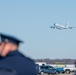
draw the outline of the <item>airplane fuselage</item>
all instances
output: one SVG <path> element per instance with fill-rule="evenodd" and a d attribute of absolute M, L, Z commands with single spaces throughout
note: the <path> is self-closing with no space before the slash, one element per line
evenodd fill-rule
<path fill-rule="evenodd" d="M 76 28 L 76 27 L 71 27 L 67 26 L 69 25 L 69 21 L 66 25 L 62 25 L 57 23 L 54 23 L 52 27 L 51 25 L 50 28 L 56 29 L 54 28 L 62 30 L 63 29 L 69 29 Z"/>
<path fill-rule="evenodd" d="M 61 25 L 56 23 L 54 26 L 56 27 L 54 28 L 61 29 L 67 29 L 68 27 Z"/>

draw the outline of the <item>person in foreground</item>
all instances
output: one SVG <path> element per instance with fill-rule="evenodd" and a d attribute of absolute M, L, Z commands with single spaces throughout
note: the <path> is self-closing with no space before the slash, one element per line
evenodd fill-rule
<path fill-rule="evenodd" d="M 36 66 L 33 60 L 27 57 L 26 57 L 18 51 L 18 49 L 19 45 L 22 41 L 14 37 L 8 35 L 2 34 L 0 32 L 0 75 L 37 75 Z"/>

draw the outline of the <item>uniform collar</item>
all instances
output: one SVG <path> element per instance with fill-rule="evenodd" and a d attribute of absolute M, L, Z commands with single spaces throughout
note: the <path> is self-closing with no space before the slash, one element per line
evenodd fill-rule
<path fill-rule="evenodd" d="M 18 50 L 14 50 L 16 51 L 12 51 L 8 53 L 5 57 L 0 56 L 0 60 L 7 57 L 11 56 L 15 56 L 18 55 L 16 56 L 21 55 Z"/>
<path fill-rule="evenodd" d="M 0 56 L 0 59 L 13 56 L 20 56 L 24 57 L 24 55 L 22 54 L 17 50 L 13 51 L 11 51 L 4 57 Z"/>
<path fill-rule="evenodd" d="M 18 50 L 14 50 L 16 51 L 10 51 L 7 55 L 7 56 L 16 55 L 20 54 Z"/>

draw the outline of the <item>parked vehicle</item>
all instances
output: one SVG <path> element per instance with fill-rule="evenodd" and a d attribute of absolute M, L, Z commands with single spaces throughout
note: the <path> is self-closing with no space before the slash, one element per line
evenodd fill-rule
<path fill-rule="evenodd" d="M 65 67 L 63 68 L 65 73 L 70 74 L 70 72 L 72 72 L 76 71 L 76 68 L 74 67 Z"/>
<path fill-rule="evenodd" d="M 50 66 L 40 66 L 39 70 L 39 74 L 44 74 L 44 73 L 56 75 L 59 73 L 57 71 L 54 67 Z"/>
<path fill-rule="evenodd" d="M 56 69 L 59 75 L 59 73 L 65 73 L 63 68 L 59 67 L 57 67 Z"/>
<path fill-rule="evenodd" d="M 36 65 L 37 75 L 39 73 L 40 69 L 39 70 L 40 67 L 37 63 Z"/>

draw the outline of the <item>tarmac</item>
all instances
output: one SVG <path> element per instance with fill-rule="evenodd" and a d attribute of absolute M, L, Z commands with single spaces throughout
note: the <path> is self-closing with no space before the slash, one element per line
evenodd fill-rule
<path fill-rule="evenodd" d="M 60 75 L 74 75 L 74 73 L 66 74 L 67 73 L 63 74 L 57 74 Z M 42 74 L 45 75 L 49 75 L 49 74 Z M 53 75 L 51 73 L 50 75 Z M 40 75 L 40 74 L 39 73 L 39 75 Z"/>

